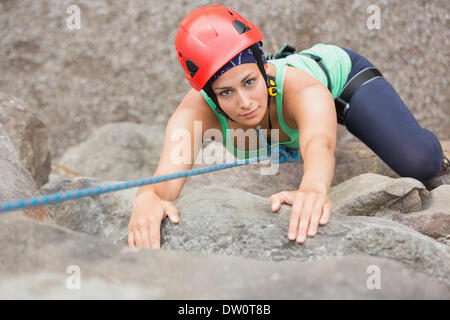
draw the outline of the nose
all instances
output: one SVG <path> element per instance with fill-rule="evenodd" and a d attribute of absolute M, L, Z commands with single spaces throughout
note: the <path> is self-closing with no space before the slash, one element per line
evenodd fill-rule
<path fill-rule="evenodd" d="M 238 90 L 238 94 L 239 100 L 238 98 L 239 103 L 239 107 L 243 109 L 248 111 L 252 108 L 251 104 L 251 100 L 249 98 L 245 93 L 243 90 Z"/>

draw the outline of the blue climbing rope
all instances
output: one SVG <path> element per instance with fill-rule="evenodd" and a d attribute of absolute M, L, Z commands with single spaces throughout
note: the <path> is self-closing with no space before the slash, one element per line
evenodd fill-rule
<path fill-rule="evenodd" d="M 266 148 L 269 150 L 267 155 L 244 160 L 238 160 L 234 162 L 221 164 L 212 165 L 207 167 L 182 171 L 165 175 L 135 180 L 123 182 L 112 185 L 99 186 L 54 193 L 25 199 L 21 199 L 0 204 L 0 213 L 38 206 L 70 200 L 112 192 L 129 188 L 157 183 L 174 179 L 202 174 L 215 171 L 269 159 L 274 163 L 295 162 L 298 160 L 298 149 L 289 148 L 280 145 L 279 157 L 272 156 L 270 146 Z M 258 127 L 258 134 L 260 134 Z"/>

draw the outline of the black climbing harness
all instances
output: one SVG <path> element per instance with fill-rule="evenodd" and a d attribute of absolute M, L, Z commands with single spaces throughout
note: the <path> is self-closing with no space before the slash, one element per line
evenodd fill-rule
<path fill-rule="evenodd" d="M 337 116 L 337 122 L 342 125 L 346 125 L 345 121 L 346 113 L 350 107 L 349 103 L 352 97 L 359 88 L 365 84 L 376 78 L 383 77 L 380 71 L 374 67 L 369 67 L 360 71 L 348 80 L 341 93 L 340 96 L 334 99 Z M 292 54 L 296 53 L 296 48 L 288 44 L 284 44 L 280 50 L 276 54 L 272 55 L 270 54 L 265 57 L 269 60 L 284 58 Z M 307 53 L 298 52 L 298 53 L 309 57 L 316 61 L 325 74 L 327 79 L 327 87 L 331 93 L 332 88 L 328 70 L 323 63 L 321 57 Z"/>

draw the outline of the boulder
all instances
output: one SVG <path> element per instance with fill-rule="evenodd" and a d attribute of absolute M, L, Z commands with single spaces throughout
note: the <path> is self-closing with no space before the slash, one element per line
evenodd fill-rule
<path fill-rule="evenodd" d="M 46 114 L 45 123 L 51 123 L 52 153 L 57 161 L 68 147 L 81 143 L 97 128 L 107 123 L 121 121 L 157 124 L 164 124 L 190 88 L 178 63 L 174 48 L 174 40 L 179 23 L 186 15 L 205 2 L 186 2 L 181 5 L 160 1 L 139 0 L 122 2 L 80 0 L 75 3 L 80 9 L 80 29 L 69 29 L 66 24 L 70 16 L 66 10 L 74 2 L 47 0 L 29 1 L 0 1 L 0 19 L 2 44 L 0 48 L 0 88 L 21 97 L 41 114 Z M 433 130 L 441 139 L 449 139 L 448 86 L 448 22 L 446 16 L 449 4 L 444 0 L 426 2 L 414 0 L 406 7 L 402 2 L 386 1 L 378 4 L 386 24 L 382 24 L 382 30 L 368 30 L 366 22 L 368 2 L 353 2 L 338 0 L 326 3 L 313 1 L 295 5 L 295 10 L 282 0 L 264 0 L 257 3 L 233 1 L 228 4 L 257 25 L 264 35 L 264 50 L 266 54 L 275 53 L 285 41 L 300 50 L 308 48 L 317 43 L 328 43 L 346 47 L 364 56 L 378 68 L 393 86 L 422 125 Z M 429 52 L 433 52 L 433 63 L 426 68 Z"/>
<path fill-rule="evenodd" d="M 400 261 L 415 269 L 437 277 L 449 285 L 450 266 L 448 262 L 450 258 L 450 248 L 405 226 L 382 217 L 346 216 L 333 209 L 330 221 L 326 226 L 320 227 L 315 238 L 309 238 L 301 245 L 287 239 L 287 234 L 291 207 L 284 204 L 278 213 L 272 213 L 268 199 L 238 189 L 226 188 L 219 186 L 205 186 L 173 202 L 180 212 L 180 223 L 175 225 L 165 219 L 162 225 L 162 248 L 241 256 L 266 260 L 285 260 L 308 261 L 321 259 L 333 256 L 368 255 L 389 258 L 396 261 Z"/>
<path fill-rule="evenodd" d="M 0 122 L 0 203 L 41 195 L 29 171 L 25 169 L 21 162 L 17 153 L 2 124 Z M 23 213 L 38 220 L 52 222 L 52 213 L 45 207 L 35 207 L 33 208 L 24 209 Z"/>
<path fill-rule="evenodd" d="M 166 219 L 162 222 L 161 233 L 162 249 L 229 255 L 276 261 L 309 261 L 341 256 L 368 255 L 387 258 L 403 263 L 416 270 L 438 278 L 448 283 L 450 271 L 448 263 L 450 248 L 387 217 L 344 215 L 339 208 L 350 208 L 340 202 L 351 201 L 345 197 L 334 200 L 335 204 L 330 221 L 326 226 L 320 227 L 317 235 L 313 238 L 308 238 L 302 246 L 288 240 L 287 234 L 290 206 L 283 205 L 278 214 L 271 211 L 269 199 L 238 189 L 214 185 L 201 187 L 177 199 L 174 203 L 180 213 L 180 222 L 176 226 Z M 71 201 L 51 207 L 55 213 L 55 218 L 62 226 L 78 231 L 85 231 L 115 243 L 119 242 L 126 244 L 127 227 L 132 211 L 132 203 L 136 188 L 120 195 L 123 191 L 100 196 L 94 201 L 88 197 L 77 200 L 77 206 Z M 372 186 L 374 178 L 369 175 L 365 184 L 355 184 L 355 189 L 364 195 Z M 391 189 L 407 190 L 403 178 L 391 181 Z M 79 178 L 79 183 L 83 186 L 94 186 L 100 183 L 96 180 Z M 69 184 L 60 183 L 47 191 L 65 190 Z M 385 198 L 386 204 L 392 203 L 392 198 Z M 390 214 L 394 212 L 386 205 Z M 355 193 L 356 198 L 364 198 Z M 399 186 L 395 187 L 395 181 Z"/>
<path fill-rule="evenodd" d="M 425 274 L 412 270 L 403 264 L 386 259 L 366 256 L 356 256 L 309 262 L 296 262 L 288 261 L 276 262 L 220 255 L 179 252 L 171 250 L 158 250 L 131 248 L 110 243 L 85 234 L 71 231 L 64 228 L 35 221 L 25 217 L 9 213 L 0 216 L 0 295 L 0 299 L 450 299 L 450 290 Z M 78 282 L 73 280 L 77 273 L 73 270 L 79 270 L 79 289 L 72 287 Z M 377 272 L 379 282 L 373 278 Z"/>
<path fill-rule="evenodd" d="M 14 146 L 23 165 L 30 173 L 38 187 L 48 182 L 51 167 L 51 163 L 49 139 L 49 130 L 37 115 L 25 102 L 18 98 L 0 91 L 0 123 L 3 124 L 5 131 Z"/>
<path fill-rule="evenodd" d="M 384 216 L 392 212 L 412 212 L 422 210 L 422 200 L 429 196 L 429 192 L 421 182 L 412 178 L 398 178 L 396 179 L 372 173 L 366 173 L 347 180 L 340 184 L 329 189 L 329 197 L 333 204 L 334 210 L 344 215 Z"/>
<path fill-rule="evenodd" d="M 153 126 L 126 122 L 107 124 L 96 130 L 92 134 L 87 140 L 78 145 L 69 148 L 64 154 L 59 161 L 54 161 L 60 166 L 67 168 L 72 172 L 76 172 L 80 176 L 94 177 L 104 180 L 130 180 L 147 177 L 150 177 L 156 169 L 162 149 L 164 138 L 164 127 L 156 125 Z M 55 174 L 64 177 L 68 176 L 62 172 Z"/>
<path fill-rule="evenodd" d="M 447 243 L 450 236 L 450 185 L 442 185 L 430 191 L 430 196 L 422 202 L 423 210 L 406 214 L 396 213 L 393 216 L 394 221 L 396 221 L 406 225 L 416 230 L 421 233 L 429 236 L 444 243 Z"/>
<path fill-rule="evenodd" d="M 65 201 L 60 203 L 53 203 L 48 206 L 55 214 L 54 216 L 56 224 L 74 230 L 92 235 L 102 239 L 106 239 L 115 242 L 123 238 L 127 235 L 127 229 L 132 210 L 132 201 L 137 193 L 137 188 L 133 188 L 109 193 L 79 198 L 79 199 Z M 46 194 L 86 188 L 104 185 L 110 185 L 120 182 L 116 181 L 102 181 L 98 179 L 82 177 L 71 179 L 55 180 L 50 182 L 40 190 Z"/>

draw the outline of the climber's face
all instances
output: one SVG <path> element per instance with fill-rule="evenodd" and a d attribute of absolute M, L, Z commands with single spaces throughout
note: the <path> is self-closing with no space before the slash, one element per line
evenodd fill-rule
<path fill-rule="evenodd" d="M 232 68 L 219 77 L 212 85 L 212 89 L 216 95 L 221 108 L 234 120 L 240 123 L 252 126 L 258 124 L 264 116 L 267 106 L 267 88 L 262 75 L 256 63 L 246 63 Z"/>

